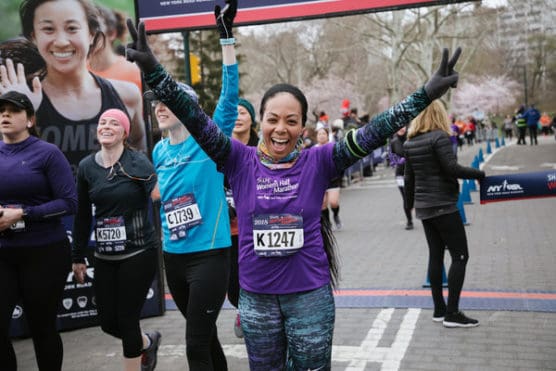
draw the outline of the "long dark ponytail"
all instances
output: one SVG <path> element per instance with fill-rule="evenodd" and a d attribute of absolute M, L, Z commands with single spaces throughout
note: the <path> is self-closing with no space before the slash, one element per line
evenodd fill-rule
<path fill-rule="evenodd" d="M 323 240 L 324 249 L 326 253 L 329 265 L 329 272 L 330 270 L 332 288 L 336 288 L 339 282 L 340 277 L 338 256 L 337 253 L 337 242 L 332 230 L 332 225 L 328 218 L 326 218 L 321 215 L 321 233 Z"/>

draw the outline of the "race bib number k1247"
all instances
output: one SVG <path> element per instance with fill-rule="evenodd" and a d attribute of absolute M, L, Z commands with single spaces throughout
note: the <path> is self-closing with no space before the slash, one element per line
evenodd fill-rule
<path fill-rule="evenodd" d="M 303 218 L 299 215 L 291 214 L 264 214 L 253 217 L 253 237 L 255 253 L 259 256 L 269 257 L 284 256 L 290 255 L 295 253 L 303 247 L 304 243 Z"/>

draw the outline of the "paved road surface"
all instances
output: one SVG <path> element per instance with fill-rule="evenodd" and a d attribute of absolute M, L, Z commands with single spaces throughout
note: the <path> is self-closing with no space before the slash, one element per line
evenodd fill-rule
<path fill-rule="evenodd" d="M 333 353 L 333 370 L 365 371 L 384 370 L 556 370 L 556 198 L 505 202 L 480 205 L 477 192 L 472 193 L 473 204 L 465 206 L 470 255 L 461 307 L 467 314 L 480 320 L 481 326 L 471 329 L 448 329 L 432 321 L 431 300 L 428 290 L 421 287 L 426 278 L 427 247 L 421 223 L 417 221 L 415 230 L 405 231 L 401 197 L 396 187 L 391 169 L 378 168 L 373 176 L 354 183 L 348 189 L 341 189 L 341 215 L 344 228 L 336 233 L 340 248 L 342 278 L 337 299 L 337 313 Z M 538 146 L 519 146 L 507 143 L 499 148 L 491 147 L 493 154 L 488 156 L 485 143 L 463 148 L 459 155 L 459 163 L 469 166 L 481 147 L 486 158 L 484 169 L 488 175 L 556 169 L 556 142 L 552 137 L 540 137 Z M 121 347 L 118 341 L 102 333 L 98 327 L 62 332 L 65 349 L 64 370 L 121 370 Z M 144 319 L 141 324 L 145 330 L 157 329 L 163 333 L 157 371 L 187 370 L 184 341 L 184 321 L 179 312 L 173 310 L 160 317 Z M 244 342 L 233 335 L 232 326 L 236 311 L 226 305 L 219 318 L 219 336 L 227 355 L 230 370 L 248 370 Z M 28 339 L 14 341 L 20 371 L 36 370 L 32 342 Z"/>

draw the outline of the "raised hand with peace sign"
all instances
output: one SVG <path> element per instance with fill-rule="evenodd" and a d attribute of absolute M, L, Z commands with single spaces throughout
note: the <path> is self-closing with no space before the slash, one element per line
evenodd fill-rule
<path fill-rule="evenodd" d="M 457 85 L 459 74 L 453 69 L 458 60 L 461 53 L 461 49 L 462 48 L 458 47 L 448 62 L 449 51 L 445 47 L 443 51 L 441 63 L 438 69 L 431 77 L 425 85 L 425 90 L 428 96 L 432 100 L 434 100 L 441 97 L 450 87 L 455 88 Z"/>
<path fill-rule="evenodd" d="M 127 20 L 127 25 L 132 41 L 131 43 L 127 44 L 126 51 L 126 59 L 132 62 L 135 62 L 144 74 L 147 74 L 154 71 L 155 68 L 159 63 L 149 46 L 147 40 L 144 22 L 139 22 L 137 29 L 129 17 Z"/>

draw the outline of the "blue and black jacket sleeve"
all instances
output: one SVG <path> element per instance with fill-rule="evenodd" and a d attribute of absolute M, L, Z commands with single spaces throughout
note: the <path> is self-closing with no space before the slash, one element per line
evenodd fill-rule
<path fill-rule="evenodd" d="M 337 142 L 333 151 L 334 161 L 339 172 L 344 170 L 359 160 L 371 153 L 375 149 L 385 144 L 386 140 L 401 128 L 408 123 L 427 107 L 431 102 L 425 91 L 424 87 L 418 88 L 418 90 L 387 110 L 373 117 L 369 123 L 360 128 L 350 130 L 341 141 Z"/>

